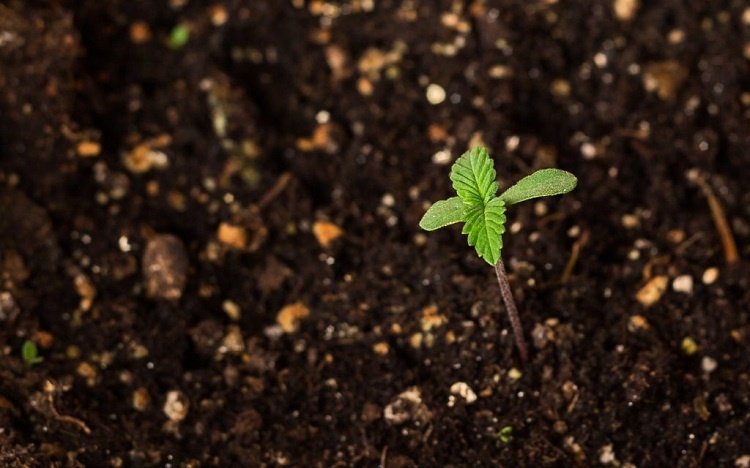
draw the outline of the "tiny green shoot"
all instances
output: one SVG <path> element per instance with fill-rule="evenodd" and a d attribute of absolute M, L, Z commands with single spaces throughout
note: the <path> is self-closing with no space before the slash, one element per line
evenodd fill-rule
<path fill-rule="evenodd" d="M 499 441 L 505 444 L 509 443 L 512 439 L 513 427 L 511 426 L 505 426 L 498 431 L 495 435 Z"/>
<path fill-rule="evenodd" d="M 517 310 L 514 302 L 501 257 L 503 243 L 502 236 L 505 231 L 506 207 L 531 199 L 568 193 L 576 187 L 577 179 L 573 174 L 559 169 L 544 169 L 536 171 L 498 195 L 498 185 L 494 164 L 485 148 L 475 146 L 456 160 L 451 169 L 450 177 L 457 196 L 436 202 L 426 211 L 419 224 L 421 228 L 430 231 L 456 223 L 463 222 L 462 233 L 467 235 L 469 245 L 474 247 L 479 257 L 494 266 L 503 299 L 510 318 L 521 360 L 525 363 L 527 359 L 527 351 Z"/>
<path fill-rule="evenodd" d="M 23 344 L 21 350 L 21 354 L 23 359 L 29 367 L 39 363 L 43 361 L 42 357 L 38 355 L 38 349 L 34 341 L 30 340 L 26 340 Z"/>
<path fill-rule="evenodd" d="M 190 32 L 186 24 L 179 23 L 173 27 L 170 33 L 168 41 L 168 46 L 173 49 L 180 49 L 186 45 L 189 39 Z"/>

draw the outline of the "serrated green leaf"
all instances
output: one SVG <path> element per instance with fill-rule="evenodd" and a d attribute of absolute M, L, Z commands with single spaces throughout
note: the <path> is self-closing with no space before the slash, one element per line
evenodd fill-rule
<path fill-rule="evenodd" d="M 478 255 L 491 265 L 495 265 L 499 260 L 502 247 L 502 235 L 505 230 L 505 203 L 499 198 L 493 198 L 484 205 L 465 205 L 463 234 L 468 234 L 468 244 L 475 247 Z"/>
<path fill-rule="evenodd" d="M 496 180 L 496 173 L 493 162 L 490 158 L 486 149 L 481 147 L 475 147 L 462 155 L 452 166 L 450 177 L 453 187 L 464 202 L 469 205 L 484 205 L 494 197 L 498 189 L 498 184 Z"/>
<path fill-rule="evenodd" d="M 429 208 L 420 221 L 419 225 L 423 230 L 432 231 L 448 225 L 463 221 L 464 203 L 459 197 L 452 197 L 446 200 L 441 200 L 435 203 Z"/>
<path fill-rule="evenodd" d="M 524 178 L 501 194 L 499 198 L 503 200 L 506 205 L 511 205 L 534 198 L 564 194 L 569 192 L 575 188 L 577 184 L 577 178 L 569 172 L 557 169 L 541 169 Z"/>

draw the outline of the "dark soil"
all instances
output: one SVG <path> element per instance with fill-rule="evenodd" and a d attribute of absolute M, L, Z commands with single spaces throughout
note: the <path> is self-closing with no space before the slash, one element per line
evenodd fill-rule
<path fill-rule="evenodd" d="M 2 466 L 623 466 L 750 466 L 750 11 L 742 0 L 646 1 L 630 12 L 626 0 L 562 2 L 551 0 L 464 1 L 152 0 L 5 1 L 0 4 L 0 461 Z M 559 167 L 577 174 L 580 186 L 571 194 L 511 208 L 503 255 L 531 349 L 529 364 L 521 367 L 492 269 L 476 256 L 456 227 L 426 234 L 417 225 L 429 202 L 450 196 L 449 163 L 475 143 L 489 147 L 503 188 L 538 167 Z M 25 341 L 36 342 L 43 362 L 29 366 L 20 355 Z M 726 227 L 711 215 L 710 195 L 726 215 Z M 186 43 L 176 37 L 181 26 L 190 32 Z"/>

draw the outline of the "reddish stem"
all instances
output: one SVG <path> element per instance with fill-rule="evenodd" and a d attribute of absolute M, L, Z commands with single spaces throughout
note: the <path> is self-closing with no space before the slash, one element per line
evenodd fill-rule
<path fill-rule="evenodd" d="M 528 355 L 525 340 L 524 340 L 522 327 L 519 315 L 513 298 L 511 288 L 506 273 L 502 259 L 499 259 L 495 266 L 495 270 L 501 293 L 502 298 L 505 304 L 512 328 L 514 334 L 515 342 L 517 348 L 523 365 L 526 365 Z"/>

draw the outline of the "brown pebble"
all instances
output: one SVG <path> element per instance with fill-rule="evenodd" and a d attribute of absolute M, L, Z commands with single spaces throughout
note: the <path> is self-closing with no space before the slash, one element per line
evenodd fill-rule
<path fill-rule="evenodd" d="M 247 246 L 248 238 L 247 232 L 243 227 L 226 223 L 221 223 L 218 228 L 217 235 L 218 240 L 224 244 L 237 249 L 243 249 Z"/>
<path fill-rule="evenodd" d="M 326 248 L 330 247 L 332 242 L 343 235 L 343 230 L 336 225 L 332 223 L 324 221 L 316 221 L 313 226 L 313 233 L 321 247 Z"/>
<path fill-rule="evenodd" d="M 661 275 L 653 278 L 640 289 L 636 296 L 637 300 L 645 307 L 650 307 L 659 301 L 666 289 L 669 281 L 667 276 Z"/>
<path fill-rule="evenodd" d="M 130 27 L 130 40 L 135 44 L 142 44 L 148 42 L 151 38 L 151 31 L 149 25 L 145 21 L 139 20 L 133 22 Z"/>
<path fill-rule="evenodd" d="M 166 234 L 153 236 L 148 242 L 142 260 L 142 268 L 147 295 L 151 298 L 158 299 L 176 300 L 180 298 L 186 285 L 189 262 L 184 245 L 181 240 L 172 235 Z"/>
<path fill-rule="evenodd" d="M 90 141 L 83 141 L 77 144 L 76 150 L 79 156 L 84 157 L 94 157 L 99 155 L 101 151 L 101 146 L 98 142 Z"/>
<path fill-rule="evenodd" d="M 277 315 L 277 322 L 285 333 L 293 333 L 298 330 L 300 321 L 308 317 L 310 313 L 309 309 L 301 302 L 295 302 L 297 303 L 290 304 L 282 308 Z"/>

